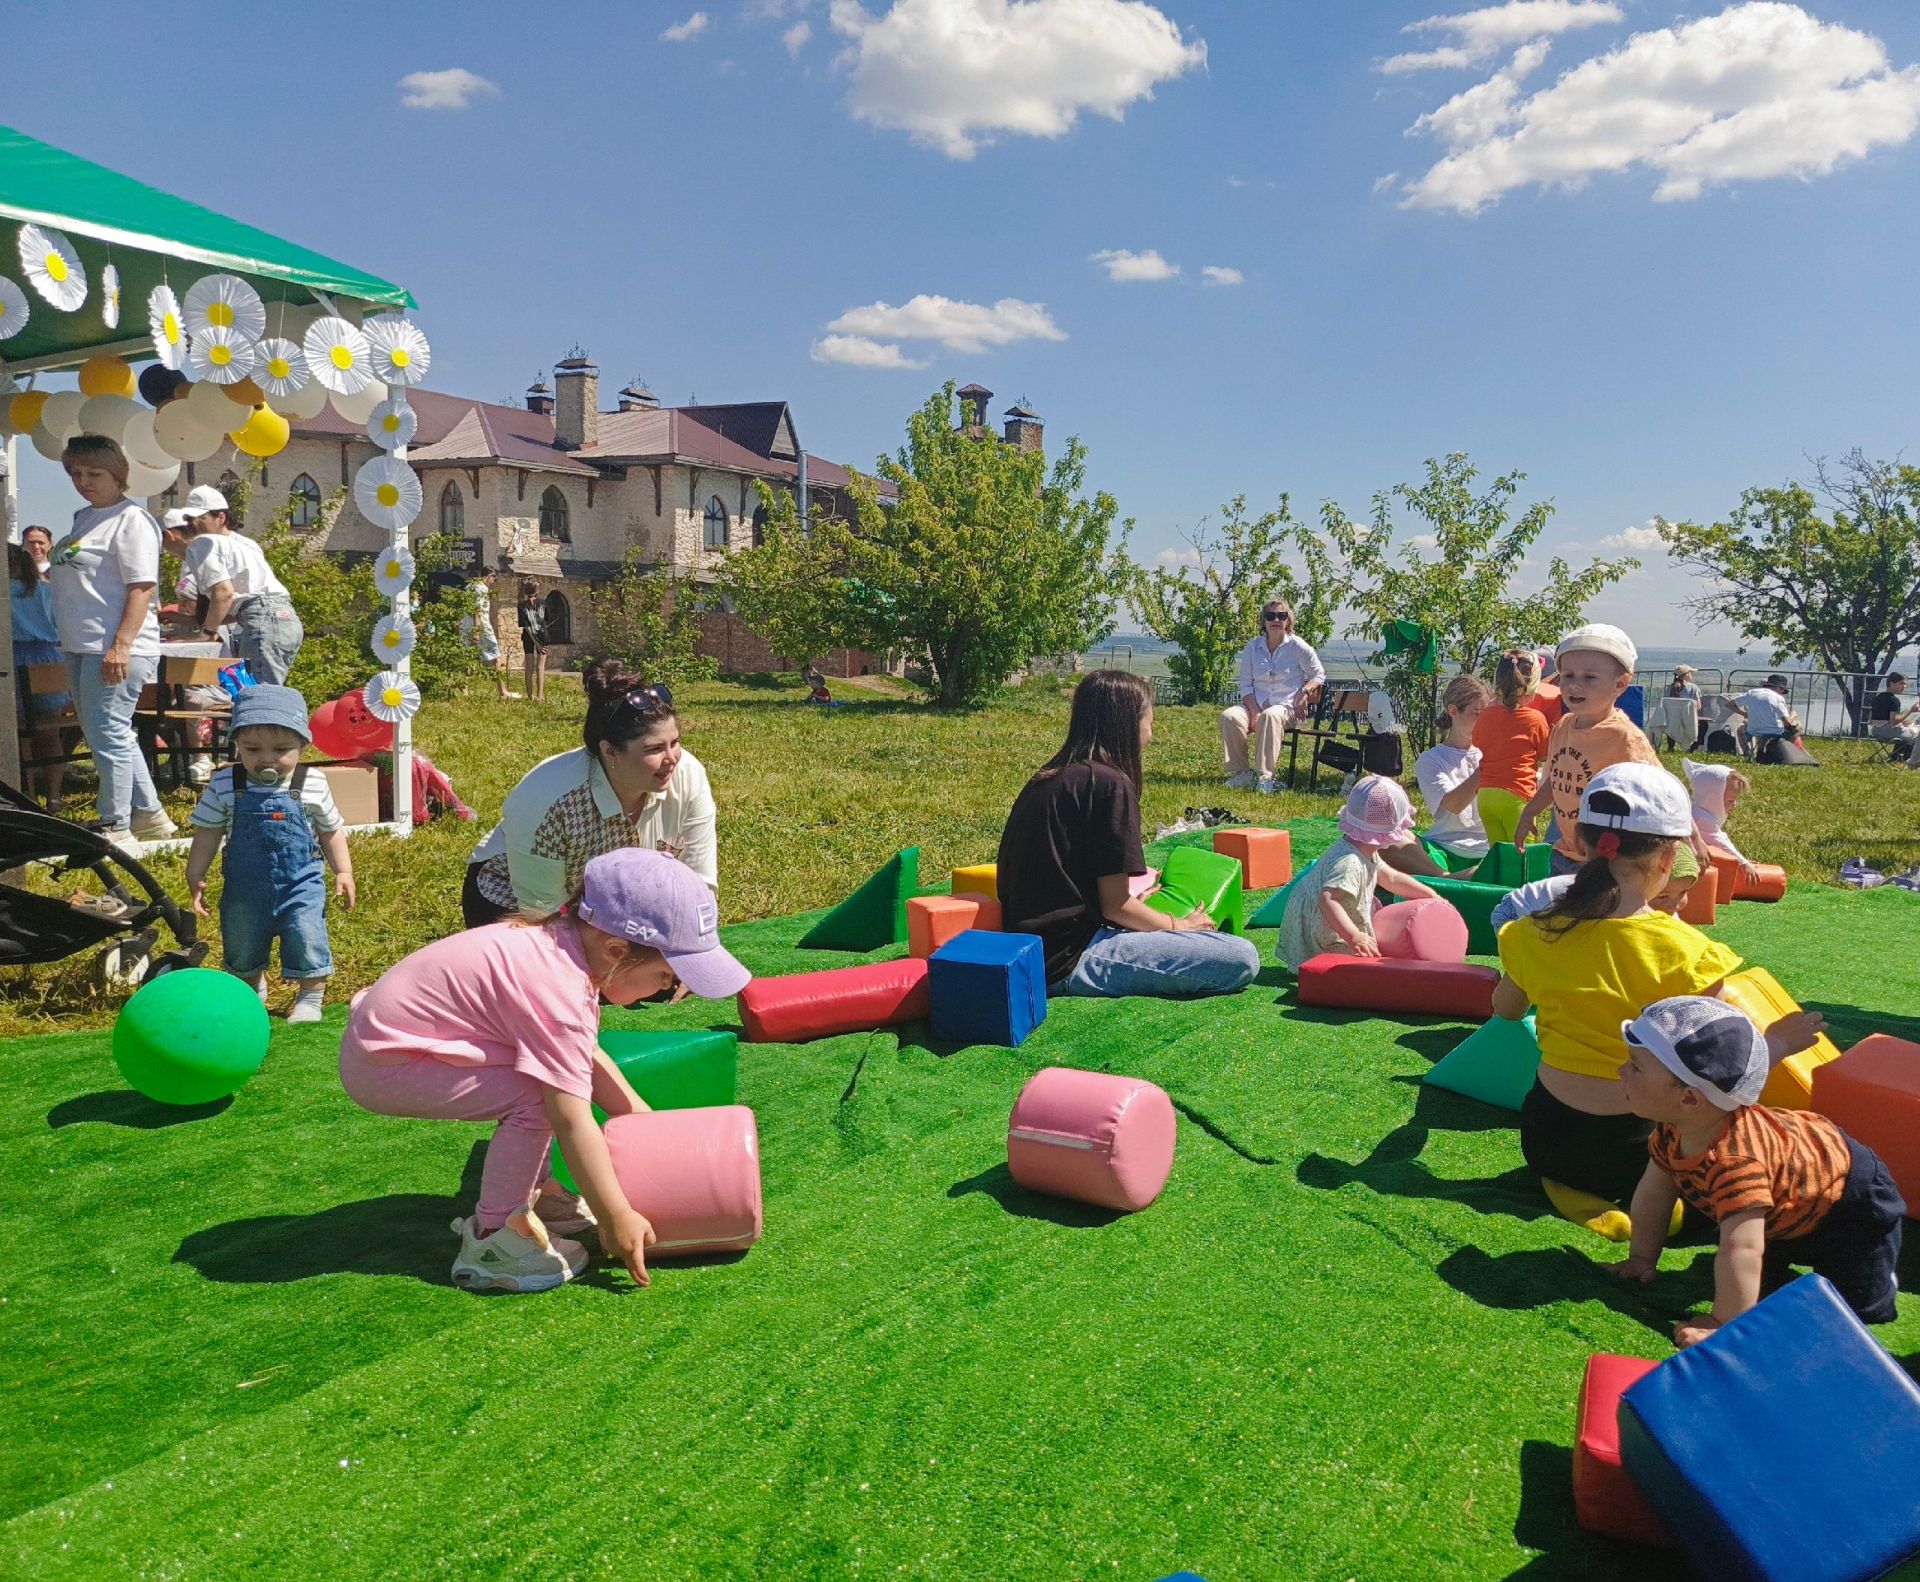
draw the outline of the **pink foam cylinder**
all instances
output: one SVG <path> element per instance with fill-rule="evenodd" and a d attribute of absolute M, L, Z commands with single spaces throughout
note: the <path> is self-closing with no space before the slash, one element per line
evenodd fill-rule
<path fill-rule="evenodd" d="M 1443 898 L 1424 898 L 1383 906 L 1373 917 L 1373 931 L 1382 956 L 1393 959 L 1444 962 L 1464 962 L 1469 941 L 1468 924 L 1455 907 Z"/>
<path fill-rule="evenodd" d="M 1010 1115 L 1007 1148 L 1009 1170 L 1015 1181 L 1028 1189 L 1133 1213 L 1151 1204 L 1163 1189 L 1172 1168 L 1176 1134 L 1176 1115 L 1167 1093 L 1148 1081 L 1113 1074 L 1049 1067 L 1035 1074 L 1023 1088 Z"/>
<path fill-rule="evenodd" d="M 762 1195 L 755 1116 L 747 1106 L 732 1105 L 680 1110 L 642 1112 L 611 1118 L 603 1128 L 615 1173 L 630 1204 L 650 1221 L 659 1240 L 647 1251 L 652 1258 L 743 1250 L 758 1240 L 762 1231 Z"/>

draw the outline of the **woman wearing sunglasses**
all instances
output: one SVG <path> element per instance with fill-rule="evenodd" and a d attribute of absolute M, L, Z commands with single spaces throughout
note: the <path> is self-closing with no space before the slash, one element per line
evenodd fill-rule
<path fill-rule="evenodd" d="M 717 893 L 716 812 L 706 770 L 682 745 L 672 693 L 665 685 L 651 685 L 615 660 L 602 660 L 583 675 L 587 701 L 583 747 L 545 760 L 527 773 L 506 799 L 500 821 L 477 847 L 467 867 L 461 901 L 467 927 L 479 927 L 517 913 L 550 915 L 579 887 L 587 862 L 601 854 L 635 846 L 677 857 Z"/>
<path fill-rule="evenodd" d="M 1261 634 L 1252 639 L 1240 655 L 1238 671 L 1239 702 L 1226 709 L 1219 718 L 1228 787 L 1274 791 L 1274 771 L 1287 727 L 1310 707 L 1326 677 L 1314 648 L 1294 633 L 1292 608 L 1284 598 L 1266 599 L 1261 610 Z M 1249 766 L 1249 744 L 1257 748 L 1257 769 Z"/>

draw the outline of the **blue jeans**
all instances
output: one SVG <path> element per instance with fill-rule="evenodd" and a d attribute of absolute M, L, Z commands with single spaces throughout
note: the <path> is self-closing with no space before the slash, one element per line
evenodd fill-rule
<path fill-rule="evenodd" d="M 1180 997 L 1233 993 L 1245 988 L 1259 972 L 1260 960 L 1257 947 L 1245 938 L 1213 930 L 1141 932 L 1104 927 L 1097 931 L 1067 980 L 1048 989 L 1053 994 L 1095 997 L 1123 997 L 1133 995 Z"/>
<path fill-rule="evenodd" d="M 236 656 L 246 661 L 256 680 L 261 684 L 284 685 L 304 640 L 304 626 L 285 594 L 255 594 L 244 600 L 233 624 L 233 646 Z"/>
<path fill-rule="evenodd" d="M 102 827 L 116 830 L 128 828 L 132 812 L 158 812 L 161 804 L 133 727 L 133 718 L 142 689 L 155 681 L 158 665 L 158 655 L 130 658 L 125 680 L 108 684 L 102 677 L 102 654 L 66 654 L 66 661 L 82 733 L 93 756 L 99 779 L 97 802 Z"/>

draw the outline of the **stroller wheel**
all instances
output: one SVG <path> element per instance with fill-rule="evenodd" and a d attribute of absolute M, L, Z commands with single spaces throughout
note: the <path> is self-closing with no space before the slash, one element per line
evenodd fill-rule
<path fill-rule="evenodd" d="M 151 932 L 143 932 L 109 946 L 96 958 L 94 965 L 95 984 L 104 992 L 130 991 L 139 987 L 147 978 L 151 964 L 151 952 L 155 939 Z"/>

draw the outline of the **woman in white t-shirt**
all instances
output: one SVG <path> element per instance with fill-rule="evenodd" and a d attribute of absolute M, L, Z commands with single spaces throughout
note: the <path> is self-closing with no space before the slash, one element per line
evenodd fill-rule
<path fill-rule="evenodd" d="M 1449 683 L 1443 695 L 1444 711 L 1436 724 L 1447 732 L 1444 740 L 1420 755 L 1415 766 L 1420 789 L 1434 819 L 1425 839 L 1461 862 L 1456 866 L 1471 866 L 1486 856 L 1490 845 L 1478 808 L 1481 749 L 1472 745 L 1473 730 L 1493 693 L 1484 681 L 1473 675 L 1459 675 Z"/>
<path fill-rule="evenodd" d="M 284 686 L 304 640 L 304 628 L 284 586 L 270 567 L 259 543 L 231 530 L 231 512 L 225 495 L 208 485 L 193 488 L 181 509 L 189 537 L 183 561 L 185 577 L 197 597 L 207 598 L 208 605 L 199 639 L 221 641 L 223 626 L 233 653 L 245 662 L 257 683 Z"/>
<path fill-rule="evenodd" d="M 163 810 L 132 722 L 142 689 L 155 680 L 160 649 L 158 625 L 152 606 L 159 573 L 161 530 L 146 508 L 125 496 L 129 463 L 117 442 L 100 435 L 79 435 L 66 444 L 61 462 L 86 505 L 75 513 L 71 529 L 52 551 L 48 575 L 61 651 L 65 654 L 80 724 L 97 768 L 99 828 L 120 844 L 171 836 L 176 828 Z"/>
<path fill-rule="evenodd" d="M 467 926 L 478 927 L 516 913 L 551 914 L 576 890 L 589 859 L 631 846 L 668 853 L 687 865 L 717 894 L 716 809 L 705 769 L 683 746 L 670 689 L 648 683 L 615 660 L 603 660 L 582 675 L 587 701 L 583 747 L 548 759 L 531 769 L 507 797 L 500 821 L 472 853 L 460 901 Z"/>

